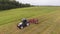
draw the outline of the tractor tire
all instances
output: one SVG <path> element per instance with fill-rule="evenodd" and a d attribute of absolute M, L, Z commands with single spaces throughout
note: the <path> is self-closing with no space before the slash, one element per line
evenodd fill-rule
<path fill-rule="evenodd" d="M 23 29 L 25 27 L 21 26 L 20 29 Z"/>
<path fill-rule="evenodd" d="M 29 26 L 31 24 L 27 23 L 26 25 Z"/>

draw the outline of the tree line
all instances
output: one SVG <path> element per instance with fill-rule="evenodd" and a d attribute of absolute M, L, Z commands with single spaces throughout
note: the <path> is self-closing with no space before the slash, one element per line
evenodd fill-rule
<path fill-rule="evenodd" d="M 28 7 L 33 6 L 29 4 L 25 4 L 14 1 L 0 1 L 0 10 L 5 10 L 9 9 L 18 8 Z"/>

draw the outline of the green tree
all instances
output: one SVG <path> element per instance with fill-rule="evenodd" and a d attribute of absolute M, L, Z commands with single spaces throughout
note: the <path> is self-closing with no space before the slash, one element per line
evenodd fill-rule
<path fill-rule="evenodd" d="M 25 4 L 14 1 L 4 0 L 0 0 L 0 10 L 5 10 L 9 9 L 18 8 L 28 7 L 32 6 L 29 4 Z"/>

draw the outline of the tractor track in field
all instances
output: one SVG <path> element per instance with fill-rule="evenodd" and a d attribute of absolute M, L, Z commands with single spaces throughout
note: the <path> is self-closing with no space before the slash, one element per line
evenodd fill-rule
<path fill-rule="evenodd" d="M 56 24 L 53 24 L 54 25 L 48 28 L 47 29 L 39 34 L 52 34 L 51 32 L 53 32 L 56 29 L 56 27 L 58 27 L 57 25 L 59 25 L 57 24 L 58 23 L 57 21 L 60 20 L 60 19 L 59 19 L 60 17 L 57 18 L 54 23 L 56 23 Z M 58 34 L 57 31 L 55 33 Z M 57 22 L 57 23 L 56 22 Z M 60 32 L 59 33 L 60 33 Z"/>

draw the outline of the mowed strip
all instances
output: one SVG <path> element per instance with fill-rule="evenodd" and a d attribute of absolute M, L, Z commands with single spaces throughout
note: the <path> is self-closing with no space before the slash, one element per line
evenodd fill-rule
<path fill-rule="evenodd" d="M 39 34 L 59 34 L 60 32 L 60 26 L 59 28 L 60 25 L 59 24 L 60 20 L 59 22 L 60 18 L 60 13 L 56 13 L 58 14 L 55 14 L 55 18 L 53 15 L 54 19 L 52 21 L 54 22 L 50 22 L 54 24 L 50 25 L 51 26 L 44 31 Z"/>

